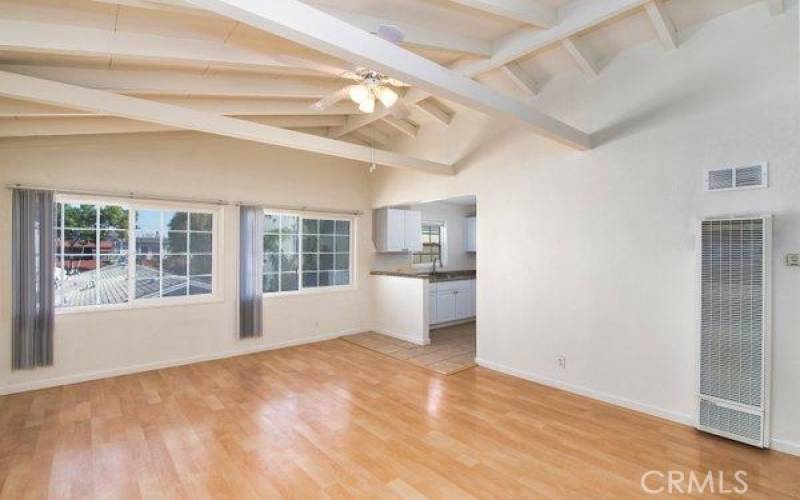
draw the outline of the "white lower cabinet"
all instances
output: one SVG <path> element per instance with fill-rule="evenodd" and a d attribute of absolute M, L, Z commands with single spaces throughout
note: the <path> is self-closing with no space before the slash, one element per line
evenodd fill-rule
<path fill-rule="evenodd" d="M 467 280 L 449 281 L 429 284 L 429 301 L 430 325 L 466 319 L 475 316 L 475 280 Z"/>

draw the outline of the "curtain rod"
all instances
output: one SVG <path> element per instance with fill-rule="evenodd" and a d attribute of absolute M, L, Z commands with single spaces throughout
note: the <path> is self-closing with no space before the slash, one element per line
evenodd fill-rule
<path fill-rule="evenodd" d="M 207 204 L 222 206 L 226 205 L 237 206 L 248 205 L 262 207 L 266 209 L 285 210 L 303 212 L 311 212 L 352 215 L 363 215 L 361 210 L 345 210 L 306 206 L 296 206 L 273 204 L 266 204 L 262 202 L 232 201 L 217 199 L 182 197 L 131 192 L 99 191 L 93 191 L 68 188 L 56 188 L 44 186 L 35 186 L 19 184 L 8 184 L 6 189 L 17 189 L 49 191 L 59 194 L 90 196 L 97 196 L 134 199 L 152 201 L 162 201 Z"/>

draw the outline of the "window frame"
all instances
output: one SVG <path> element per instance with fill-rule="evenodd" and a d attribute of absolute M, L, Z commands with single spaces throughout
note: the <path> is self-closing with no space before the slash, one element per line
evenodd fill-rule
<path fill-rule="evenodd" d="M 273 299 L 304 295 L 347 292 L 358 290 L 356 266 L 357 259 L 357 215 L 336 214 L 321 212 L 298 211 L 285 209 L 277 209 L 263 208 L 263 215 L 295 216 L 299 218 L 298 227 L 298 286 L 297 290 L 267 292 L 262 290 L 262 298 L 267 299 Z M 304 288 L 302 284 L 303 264 L 303 222 L 304 218 L 313 219 L 321 219 L 339 221 L 346 221 L 350 222 L 349 245 L 349 261 L 348 270 L 350 275 L 349 284 L 341 285 L 320 286 Z M 265 273 L 262 268 L 262 280 Z"/>
<path fill-rule="evenodd" d="M 421 226 L 430 225 L 435 225 L 440 227 L 440 258 L 439 267 L 443 268 L 447 266 L 448 242 L 447 222 L 440 220 L 423 220 Z M 432 262 L 414 263 L 414 256 L 422 252 L 415 252 L 411 254 L 412 263 L 411 264 L 413 269 L 428 269 L 432 267 Z"/>
<path fill-rule="evenodd" d="M 128 226 L 128 252 L 127 256 L 128 274 L 128 299 L 125 303 L 97 304 L 82 306 L 61 306 L 55 308 L 55 314 L 61 315 L 143 309 L 161 307 L 170 307 L 223 302 L 224 298 L 221 293 L 220 282 L 223 278 L 220 271 L 223 258 L 223 246 L 220 235 L 222 231 L 222 206 L 166 201 L 140 200 L 135 198 L 122 198 L 102 196 L 55 194 L 54 203 L 67 203 L 123 206 L 129 211 Z M 189 213 L 212 213 L 212 238 L 211 261 L 212 290 L 210 294 L 144 298 L 135 298 L 136 234 L 136 214 L 137 210 L 169 211 L 181 211 Z M 187 257 L 190 251 L 187 245 Z M 60 220 L 57 227 L 62 227 Z M 59 250 L 55 255 L 61 255 Z"/>

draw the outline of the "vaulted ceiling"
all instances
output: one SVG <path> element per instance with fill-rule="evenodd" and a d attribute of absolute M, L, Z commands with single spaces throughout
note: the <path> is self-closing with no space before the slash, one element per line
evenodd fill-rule
<path fill-rule="evenodd" d="M 561 73 L 580 71 L 589 79 L 602 78 L 603 67 L 617 54 L 639 44 L 660 40 L 666 50 L 680 50 L 682 31 L 726 13 L 759 2 L 776 15 L 783 12 L 783 0 L 303 0 L 0 0 L 0 97 L 0 137 L 167 132 L 188 129 L 399 167 L 451 175 L 452 166 L 391 152 L 396 135 L 415 137 L 421 127 L 447 127 L 458 109 L 503 117 L 575 149 L 592 148 L 591 131 L 579 130 L 537 109 L 535 96 Z M 411 85 L 401 89 L 402 115 L 378 105 L 374 113 L 362 114 L 348 98 L 320 111 L 311 104 L 352 82 L 331 74 L 358 66 L 376 70 Z M 394 26 L 405 35 L 399 47 L 374 35 L 381 26 Z"/>

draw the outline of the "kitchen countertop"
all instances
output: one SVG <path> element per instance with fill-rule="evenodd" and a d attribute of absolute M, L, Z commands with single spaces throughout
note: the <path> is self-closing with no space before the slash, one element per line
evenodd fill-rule
<path fill-rule="evenodd" d="M 387 271 L 371 271 L 370 275 L 386 276 L 403 277 L 415 279 L 427 279 L 431 282 L 439 282 L 463 280 L 476 279 L 476 270 L 458 270 L 456 271 L 444 271 L 438 272 L 435 276 L 430 273 L 423 272 L 419 273 L 415 272 Z"/>

